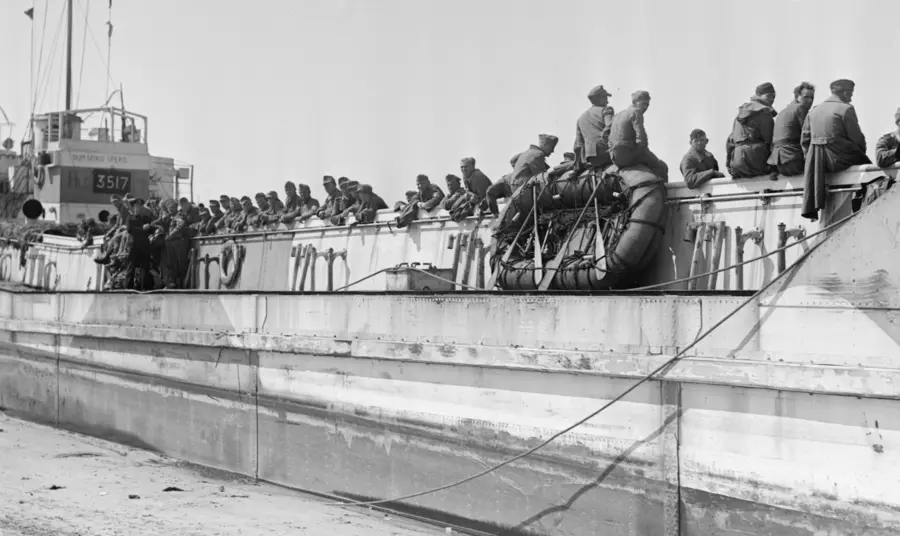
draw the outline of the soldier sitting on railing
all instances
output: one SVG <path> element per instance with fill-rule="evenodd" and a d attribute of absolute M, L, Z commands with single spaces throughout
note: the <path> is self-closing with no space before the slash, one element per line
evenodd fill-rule
<path fill-rule="evenodd" d="M 359 186 L 359 181 L 349 181 L 346 187 L 346 191 L 343 199 L 344 209 L 341 216 L 344 222 L 348 222 L 351 215 L 355 214 L 359 211 L 361 202 L 360 201 L 358 192 Z"/>
<path fill-rule="evenodd" d="M 884 168 L 891 167 L 900 160 L 900 108 L 898 108 L 894 115 L 894 121 L 898 128 L 894 131 L 884 135 L 879 139 L 876 145 L 876 164 L 880 167 Z"/>
<path fill-rule="evenodd" d="M 359 201 L 355 214 L 356 222 L 362 224 L 373 223 L 376 219 L 377 215 L 377 211 L 389 208 L 386 203 L 381 197 L 374 193 L 371 185 L 363 184 L 358 186 L 357 194 Z"/>
<path fill-rule="evenodd" d="M 491 181 L 480 169 L 476 168 L 476 160 L 472 157 L 466 157 L 461 159 L 460 168 L 465 189 L 474 194 L 479 202 L 485 199 L 488 190 L 492 183 Z"/>
<path fill-rule="evenodd" d="M 310 187 L 305 184 L 299 184 L 299 195 L 293 182 L 287 181 L 285 184 L 286 200 L 284 212 L 281 221 L 288 225 L 294 221 L 304 222 L 316 214 L 320 207 L 319 201 L 311 197 Z"/>
<path fill-rule="evenodd" d="M 343 196 L 341 192 L 337 187 L 333 177 L 326 175 L 323 179 L 323 186 L 328 196 L 320 209 L 318 210 L 317 215 L 322 220 L 335 225 L 342 225 L 343 221 L 341 215 L 344 209 L 343 202 Z"/>
<path fill-rule="evenodd" d="M 690 134 L 690 148 L 681 161 L 680 169 L 687 187 L 691 189 L 696 189 L 712 179 L 726 177 L 719 170 L 718 162 L 712 154 L 706 148 L 709 141 L 704 131 L 700 129 L 694 129 Z"/>
<path fill-rule="evenodd" d="M 487 204 L 494 217 L 500 215 L 496 200 L 512 197 L 513 193 L 529 179 L 550 169 L 545 159 L 554 152 L 558 139 L 555 135 L 539 134 L 537 145 L 532 145 L 524 151 L 512 157 L 510 162 L 513 167 L 513 172 L 505 176 L 488 188 L 486 195 Z"/>
<path fill-rule="evenodd" d="M 402 209 L 396 220 L 399 228 L 406 227 L 417 218 L 419 209 L 429 212 L 437 208 L 444 198 L 444 193 L 439 187 L 431 182 L 427 175 L 419 174 L 416 179 L 417 187 L 417 192 L 408 205 Z"/>
<path fill-rule="evenodd" d="M 457 176 L 448 173 L 445 180 L 448 188 L 448 195 L 443 202 L 443 208 L 449 212 L 452 220 L 458 222 L 474 214 L 479 202 L 475 193 L 467 191 L 461 186 L 461 179 Z"/>
<path fill-rule="evenodd" d="M 346 177 L 340 177 L 338 180 L 338 186 L 343 197 L 342 204 L 344 210 L 357 203 L 357 197 L 351 190 L 352 181 L 351 181 Z"/>
<path fill-rule="evenodd" d="M 406 201 L 397 201 L 394 206 L 394 212 L 400 212 L 412 202 L 416 195 L 416 191 L 410 190 L 405 192 Z"/>

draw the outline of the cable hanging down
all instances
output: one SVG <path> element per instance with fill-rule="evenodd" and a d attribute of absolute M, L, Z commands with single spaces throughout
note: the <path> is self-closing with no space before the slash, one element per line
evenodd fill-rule
<path fill-rule="evenodd" d="M 827 241 L 827 237 L 814 245 L 800 256 L 797 260 L 754 293 L 712 326 L 699 335 L 689 344 L 675 355 L 633 384 L 627 389 L 595 411 L 578 421 L 553 435 L 533 448 L 475 474 L 454 482 L 419 492 L 392 498 L 370 501 L 340 501 L 326 504 L 337 506 L 371 506 L 402 501 L 427 495 L 459 486 L 491 473 L 503 467 L 528 456 L 547 446 L 556 439 L 582 425 L 604 411 L 658 374 L 664 371 L 683 358 L 685 354 L 748 305 L 758 299 L 760 295 L 770 288 L 776 283 L 799 266 L 819 247 Z M 850 216 L 825 228 L 821 232 L 848 221 Z"/>

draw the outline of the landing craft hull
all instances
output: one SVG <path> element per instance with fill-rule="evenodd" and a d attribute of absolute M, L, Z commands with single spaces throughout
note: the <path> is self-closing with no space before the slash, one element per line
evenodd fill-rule
<path fill-rule="evenodd" d="M 0 406 L 12 413 L 296 488 L 363 499 L 384 499 L 428 489 L 474 474 L 532 446 L 610 400 L 741 301 L 746 296 L 388 296 L 345 295 L 141 296 L 1 293 L 3 342 L 0 360 Z M 900 438 L 896 387 L 900 371 L 890 366 L 891 341 L 872 339 L 872 368 L 846 367 L 852 360 L 839 353 L 819 357 L 823 364 L 781 363 L 762 355 L 782 355 L 788 344 L 762 345 L 779 327 L 764 326 L 756 336 L 745 332 L 754 319 L 774 315 L 768 322 L 782 322 L 791 305 L 770 306 L 755 302 L 661 380 L 646 383 L 605 412 L 536 454 L 463 486 L 404 502 L 409 508 L 435 516 L 457 516 L 490 531 L 502 528 L 505 534 L 894 534 L 899 528 L 897 489 Z M 851 308 L 832 313 L 832 320 L 871 326 L 879 319 Z M 594 318 L 615 318 L 600 327 Z"/>
<path fill-rule="evenodd" d="M 176 457 L 302 489 L 363 499 L 389 499 L 443 485 L 483 470 L 537 444 L 619 395 L 749 298 L 749 292 L 608 294 L 560 293 L 284 293 L 270 292 L 126 294 L 0 292 L 0 404 L 7 412 L 156 450 Z M 900 189 L 895 187 L 830 236 L 803 264 L 690 349 L 683 360 L 586 423 L 533 455 L 458 487 L 405 501 L 399 506 L 504 534 L 596 535 L 893 534 L 900 532 L 900 330 L 897 325 L 900 254 L 893 242 L 900 229 Z M 449 256 L 453 253 L 427 237 L 443 226 L 435 221 L 415 231 L 421 250 Z M 277 241 L 256 237 L 259 257 L 290 263 Z M 333 234 L 352 240 L 346 229 L 317 229 L 319 245 L 335 248 Z M 364 242 L 403 237 L 372 227 Z M 264 273 L 250 271 L 241 276 L 265 281 Z M 387 247 L 383 255 L 410 255 Z"/>

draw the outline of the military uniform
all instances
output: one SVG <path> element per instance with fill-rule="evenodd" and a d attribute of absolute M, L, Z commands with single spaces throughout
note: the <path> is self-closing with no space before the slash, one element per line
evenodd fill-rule
<path fill-rule="evenodd" d="M 365 184 L 359 186 L 359 190 L 360 202 L 358 211 L 356 213 L 356 218 L 357 222 L 365 224 L 374 222 L 377 217 L 377 211 L 387 209 L 388 205 L 381 197 L 373 193 L 371 186 Z M 363 201 L 363 195 L 366 195 L 367 200 Z"/>
<path fill-rule="evenodd" d="M 818 211 L 825 207 L 827 193 L 824 174 L 840 172 L 854 165 L 870 164 L 871 160 L 866 155 L 866 139 L 859 126 L 858 117 L 852 104 L 845 102 L 837 95 L 833 94 L 818 105 L 811 109 L 805 120 L 801 135 L 801 143 L 806 159 L 804 174 L 805 189 L 804 190 L 802 216 L 813 221 L 818 221 Z M 853 90 L 855 84 L 848 80 L 840 80 L 830 84 L 833 93 L 840 93 Z"/>
<path fill-rule="evenodd" d="M 896 131 L 883 135 L 876 144 L 876 164 L 880 167 L 884 168 L 891 167 L 900 160 L 900 129 L 899 127 Z M 900 127 L 900 109 L 899 107 L 894 116 L 895 123 Z"/>
<path fill-rule="evenodd" d="M 733 178 L 748 178 L 771 174 L 773 169 L 768 162 L 771 151 L 773 138 L 775 110 L 761 100 L 760 96 L 754 96 L 751 101 L 740 106 L 738 114 L 733 123 L 733 129 L 726 142 L 726 166 Z"/>
<path fill-rule="evenodd" d="M 339 189 L 335 189 L 333 193 L 330 193 L 323 204 L 317 212 L 317 216 L 321 219 L 334 225 L 343 225 L 342 213 L 346 207 L 343 204 L 344 195 Z M 326 176 L 323 180 L 323 186 L 330 184 L 335 185 L 334 179 L 330 176 Z"/>
<path fill-rule="evenodd" d="M 648 139 L 644 124 L 643 111 L 633 105 L 614 116 L 610 130 L 609 141 L 609 154 L 612 162 L 620 168 L 643 165 L 649 168 L 654 174 L 663 179 L 668 179 L 668 168 L 666 164 L 657 158 L 655 154 L 650 151 Z M 649 100 L 649 94 L 644 91 L 637 91 L 632 96 L 633 103 L 645 98 Z"/>
<path fill-rule="evenodd" d="M 890 167 L 900 161 L 900 130 L 883 135 L 876 144 L 876 164 L 880 167 L 885 168 Z"/>
<path fill-rule="evenodd" d="M 601 168 L 611 164 L 609 153 L 609 140 L 612 124 L 615 114 L 613 107 L 603 104 L 605 98 L 611 96 L 601 85 L 594 88 L 588 93 L 588 99 L 594 104 L 577 119 L 574 149 L 576 159 L 580 158 L 580 162 L 587 163 L 595 168 Z"/>
<path fill-rule="evenodd" d="M 773 148 L 767 163 L 771 166 L 777 167 L 779 173 L 786 176 L 802 175 L 805 162 L 800 140 L 801 140 L 802 126 L 809 111 L 808 107 L 802 105 L 794 100 L 779 113 L 774 121 L 773 140 Z"/>
<path fill-rule="evenodd" d="M 688 188 L 695 189 L 717 176 L 719 169 L 718 163 L 714 156 L 708 151 L 704 150 L 702 153 L 692 146 L 682 159 L 680 166 L 681 173 Z"/>

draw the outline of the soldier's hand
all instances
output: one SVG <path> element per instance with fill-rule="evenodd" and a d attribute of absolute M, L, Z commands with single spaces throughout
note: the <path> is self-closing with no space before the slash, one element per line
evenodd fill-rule
<path fill-rule="evenodd" d="M 423 202 L 417 202 L 416 206 L 419 208 L 425 209 L 425 203 Z"/>
<path fill-rule="evenodd" d="M 720 171 L 716 171 L 713 175 L 713 178 L 724 178 L 725 176 L 725 174 Z"/>

